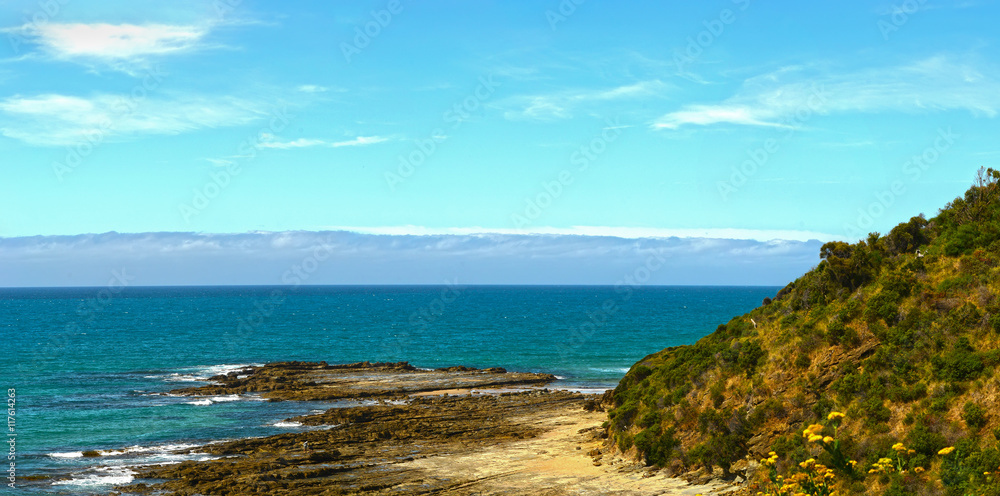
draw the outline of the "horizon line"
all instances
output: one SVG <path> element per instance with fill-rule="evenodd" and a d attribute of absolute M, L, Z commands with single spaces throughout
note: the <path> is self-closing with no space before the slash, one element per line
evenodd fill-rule
<path fill-rule="evenodd" d="M 433 284 L 421 283 L 383 283 L 381 284 L 231 284 L 195 284 L 173 285 L 149 285 L 123 286 L 120 290 L 139 289 L 182 288 L 298 288 L 302 287 L 313 288 L 333 287 L 346 288 L 414 287 L 426 287 L 430 288 L 451 287 L 508 287 L 512 288 L 521 287 L 577 287 L 614 288 L 622 285 L 610 284 L 556 284 L 531 283 L 511 284 L 483 283 L 456 284 L 438 283 Z M 627 286 L 634 288 L 702 288 L 710 287 L 717 288 L 731 287 L 736 288 L 767 288 L 784 286 L 762 284 L 756 285 L 709 284 L 636 284 Z M 102 289 L 107 286 L 71 286 L 0 286 L 0 290 L 21 289 Z"/>

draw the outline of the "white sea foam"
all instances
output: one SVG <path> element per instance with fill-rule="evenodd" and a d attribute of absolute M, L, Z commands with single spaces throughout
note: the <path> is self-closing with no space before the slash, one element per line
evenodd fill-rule
<path fill-rule="evenodd" d="M 252 363 L 250 364 L 224 364 L 218 365 L 190 367 L 181 369 L 181 371 L 162 375 L 148 375 L 143 377 L 151 379 L 160 379 L 169 382 L 208 382 L 211 376 L 224 375 L 229 373 L 243 370 L 250 367 L 261 366 L 261 364 Z M 244 374 L 238 377 L 246 377 Z"/>
<path fill-rule="evenodd" d="M 601 372 L 611 372 L 624 374 L 631 370 L 627 367 L 621 368 L 615 367 L 610 368 L 590 368 L 590 370 Z"/>
<path fill-rule="evenodd" d="M 566 377 L 558 375 L 554 375 L 554 376 L 557 380 L 561 380 L 566 379 Z"/>
<path fill-rule="evenodd" d="M 232 395 L 218 396 L 211 397 L 211 401 L 215 403 L 224 402 L 239 401 L 245 399 L 236 393 Z"/>
<path fill-rule="evenodd" d="M 205 397 L 199 397 L 197 399 L 183 403 L 200 406 L 207 406 L 217 403 L 221 403 L 250 400 L 258 400 L 260 399 L 247 396 L 243 396 L 236 394 L 228 395 Z"/>
<path fill-rule="evenodd" d="M 271 424 L 275 427 L 291 428 L 296 427 L 301 427 L 303 424 L 299 422 L 280 421 L 273 424 Z"/>
<path fill-rule="evenodd" d="M 199 367 L 203 370 L 202 374 L 207 374 L 208 377 L 219 375 L 224 375 L 229 373 L 243 370 L 248 368 L 257 366 L 258 367 L 263 365 L 255 362 L 248 364 L 225 364 L 202 367 Z"/>
<path fill-rule="evenodd" d="M 121 485 L 131 483 L 134 479 L 135 472 L 127 468 L 121 467 L 101 467 L 94 470 L 101 473 L 74 474 L 70 480 L 62 480 L 53 482 L 53 485 L 93 486 L 108 485 Z"/>
<path fill-rule="evenodd" d="M 83 457 L 82 451 L 75 451 L 73 452 L 60 452 L 48 454 L 49 457 L 58 458 L 79 458 Z"/>
<path fill-rule="evenodd" d="M 576 387 L 569 387 L 565 388 L 555 388 L 553 389 L 564 391 L 580 393 L 585 394 L 603 394 L 610 388 L 598 388 Z"/>
<path fill-rule="evenodd" d="M 190 449 L 199 447 L 204 445 L 198 444 L 189 444 L 179 443 L 175 444 L 154 445 L 148 446 L 135 445 L 118 450 L 103 451 L 101 455 L 108 456 L 143 454 L 168 454 L 176 451 Z"/>

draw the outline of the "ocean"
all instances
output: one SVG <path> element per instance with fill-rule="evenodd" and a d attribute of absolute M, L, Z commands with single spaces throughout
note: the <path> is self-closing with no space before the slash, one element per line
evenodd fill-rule
<path fill-rule="evenodd" d="M 197 398 L 163 395 L 172 389 L 203 384 L 208 377 L 254 364 L 293 360 L 347 363 L 362 361 L 407 361 L 418 367 L 432 368 L 455 365 L 550 373 L 560 377 L 553 387 L 595 392 L 613 388 L 634 362 L 666 347 L 693 343 L 730 319 L 759 305 L 764 297 L 773 297 L 779 287 L 620 287 L 408 286 L 362 287 L 331 286 L 257 287 L 0 288 L 0 335 L 5 346 L 0 362 L 8 422 L 3 451 L 13 457 L 16 486 L 26 494 L 103 494 L 133 480 L 135 466 L 209 458 L 206 454 L 175 455 L 171 451 L 227 439 L 276 434 L 304 428 L 283 419 L 352 402 L 266 402 L 251 394 Z M 102 450 L 100 458 L 82 456 L 85 450 Z"/>

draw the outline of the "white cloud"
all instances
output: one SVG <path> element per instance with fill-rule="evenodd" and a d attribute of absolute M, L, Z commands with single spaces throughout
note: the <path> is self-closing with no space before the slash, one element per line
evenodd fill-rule
<path fill-rule="evenodd" d="M 227 159 L 211 158 L 205 158 L 205 160 L 217 167 L 227 167 L 236 163 L 232 160 Z"/>
<path fill-rule="evenodd" d="M 329 145 L 332 147 L 357 146 L 364 146 L 384 142 L 389 140 L 389 138 L 380 136 L 360 136 L 351 140 L 334 142 Z"/>
<path fill-rule="evenodd" d="M 650 276 L 636 281 L 647 284 L 785 284 L 816 264 L 820 241 L 765 241 L 695 238 L 624 238 L 607 236 L 490 234 L 454 235 L 376 235 L 342 231 L 289 231 L 234 234 L 190 233 L 115 233 L 9 238 L 0 237 L 0 264 L 11 269 L 0 271 L 0 287 L 35 286 L 97 286 L 105 284 L 112 270 L 131 275 L 134 286 L 212 284 L 293 284 L 281 275 L 320 252 L 326 254 L 315 272 L 311 271 L 307 284 L 438 284 L 447 276 L 468 284 L 615 284 L 647 267 Z"/>
<path fill-rule="evenodd" d="M 110 141 L 136 135 L 172 135 L 195 130 L 248 124 L 267 115 L 266 108 L 263 104 L 232 97 L 209 97 L 192 96 L 169 99 L 151 97 L 140 101 L 127 99 L 117 95 L 102 94 L 86 98 L 56 94 L 46 94 L 31 97 L 15 96 L 0 100 L 0 135 L 38 146 L 60 146 L 75 145 L 87 141 Z"/>
<path fill-rule="evenodd" d="M 327 144 L 324 140 L 307 139 L 301 138 L 287 142 L 267 141 L 263 141 L 258 145 L 262 148 L 285 149 L 309 147 L 323 145 Z"/>
<path fill-rule="evenodd" d="M 422 226 L 405 225 L 401 226 L 362 227 L 352 226 L 328 226 L 329 229 L 348 231 L 366 234 L 427 236 L 432 235 L 472 235 L 489 234 L 512 235 L 548 235 L 610 237 L 629 239 L 696 238 L 704 238 L 738 240 L 751 240 L 765 242 L 776 240 L 804 241 L 815 240 L 824 241 L 843 240 L 843 236 L 819 232 L 787 230 L 764 230 L 725 228 L 697 228 L 693 229 L 593 226 L 574 226 L 566 228 L 542 227 L 524 229 L 502 228 L 467 227 L 429 228 Z"/>
<path fill-rule="evenodd" d="M 993 118 L 1000 110 L 1000 72 L 992 67 L 982 69 L 970 63 L 943 56 L 936 56 L 909 64 L 876 68 L 836 74 L 809 67 L 788 67 L 747 79 L 733 96 L 714 104 L 690 104 L 663 116 L 651 125 L 658 129 L 676 129 L 686 125 L 731 124 L 761 126 L 795 126 L 797 113 L 827 114 L 832 113 L 919 112 L 963 110 Z"/>
<path fill-rule="evenodd" d="M 498 104 L 505 109 L 504 117 L 509 120 L 554 120 L 572 117 L 574 110 L 582 106 L 604 102 L 660 95 L 666 91 L 670 86 L 658 80 L 650 80 L 606 89 L 588 90 L 572 90 L 540 95 L 524 95 L 509 98 Z"/>
<path fill-rule="evenodd" d="M 330 88 L 322 86 L 310 84 L 302 85 L 296 87 L 298 91 L 306 93 L 321 93 L 325 92 L 330 91 Z"/>
<path fill-rule="evenodd" d="M 49 22 L 40 24 L 33 23 L 14 28 L 7 28 L 7 32 L 18 35 L 27 42 L 37 45 L 42 52 L 55 59 L 91 64 L 98 62 L 126 72 L 133 72 L 136 66 L 145 65 L 149 58 L 188 51 L 201 46 L 204 38 L 209 32 L 208 26 L 186 25 L 149 24 L 65 23 Z"/>
<path fill-rule="evenodd" d="M 679 111 L 669 114 L 654 124 L 655 128 L 675 129 L 685 124 L 706 125 L 721 123 L 768 126 L 782 126 L 778 122 L 768 122 L 778 117 L 778 113 L 772 109 L 766 108 L 757 108 L 741 105 L 726 106 L 722 105 L 717 106 L 705 105 L 690 105 Z"/>
<path fill-rule="evenodd" d="M 389 137 L 375 136 L 360 136 L 350 140 L 340 141 L 330 141 L 318 139 L 311 139 L 301 138 L 291 141 L 284 142 L 274 141 L 274 137 L 270 135 L 265 135 L 263 141 L 259 146 L 263 148 L 282 149 L 289 149 L 320 146 L 338 148 L 336 147 L 359 146 L 364 146 L 388 141 Z"/>
<path fill-rule="evenodd" d="M 208 32 L 204 29 L 192 26 L 177 26 L 154 24 L 141 26 L 128 24 L 115 25 L 107 24 L 64 24 L 48 23 L 36 27 L 38 40 L 41 45 L 54 54 L 65 57 L 86 56 L 114 59 L 129 59 L 149 55 L 160 55 L 190 49 Z"/>

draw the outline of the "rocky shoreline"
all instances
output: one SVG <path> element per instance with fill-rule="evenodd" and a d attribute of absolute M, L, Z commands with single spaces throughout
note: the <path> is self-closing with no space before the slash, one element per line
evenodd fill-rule
<path fill-rule="evenodd" d="M 189 396 L 256 393 L 271 401 L 365 399 L 369 405 L 339 408 L 287 420 L 311 427 L 307 431 L 210 444 L 196 449 L 219 459 L 142 468 L 132 485 L 118 488 L 114 495 L 221 495 L 458 494 L 710 494 L 732 488 L 722 483 L 696 487 L 611 454 L 602 424 L 606 417 L 601 396 L 545 389 L 556 377 L 546 374 L 513 373 L 497 368 L 482 370 L 464 367 L 430 370 L 418 369 L 406 363 L 363 363 L 347 365 L 283 361 L 211 378 L 214 384 L 170 392 Z"/>

